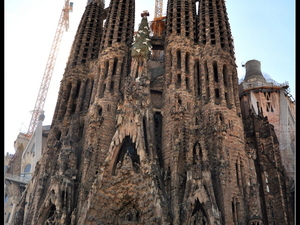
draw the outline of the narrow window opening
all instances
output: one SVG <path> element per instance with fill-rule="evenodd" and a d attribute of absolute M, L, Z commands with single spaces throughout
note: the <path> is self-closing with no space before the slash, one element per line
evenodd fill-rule
<path fill-rule="evenodd" d="M 102 87 L 100 94 L 99 98 L 100 96 L 100 98 L 104 97 L 104 93 L 106 88 L 106 84 L 103 84 Z"/>
<path fill-rule="evenodd" d="M 146 121 L 146 117 L 144 117 L 143 120 L 143 129 L 144 133 L 145 147 L 146 154 L 149 154 L 148 143 L 147 128 Z"/>
<path fill-rule="evenodd" d="M 207 102 L 210 98 L 210 92 L 209 83 L 208 70 L 207 61 L 205 61 L 204 66 L 205 75 L 206 79 L 206 88 Z"/>
<path fill-rule="evenodd" d="M 181 53 L 179 49 L 177 52 L 177 68 L 180 69 L 181 69 Z"/>
<path fill-rule="evenodd" d="M 200 92 L 201 82 L 200 73 L 200 69 L 199 60 L 197 60 L 195 64 L 195 68 L 196 72 L 195 70 L 196 74 L 195 72 L 196 78 L 196 92 L 199 97 L 201 93 Z"/>
<path fill-rule="evenodd" d="M 215 89 L 215 95 L 218 100 L 220 98 L 219 89 Z"/>
<path fill-rule="evenodd" d="M 177 79 L 176 86 L 178 89 L 181 85 L 181 74 L 177 74 Z"/>
<path fill-rule="evenodd" d="M 106 60 L 105 63 L 104 75 L 104 79 L 106 79 L 108 74 L 109 62 L 110 61 Z"/>
<path fill-rule="evenodd" d="M 273 108 L 270 102 L 267 102 L 266 109 L 267 112 L 274 112 Z"/>
<path fill-rule="evenodd" d="M 114 81 L 111 81 L 110 86 L 110 91 L 113 95 L 114 91 Z"/>
<path fill-rule="evenodd" d="M 224 86 L 227 87 L 227 78 L 228 74 L 227 76 L 228 70 L 226 65 L 223 65 L 223 81 L 224 79 L 223 83 L 224 81 Z"/>
<path fill-rule="evenodd" d="M 79 139 L 81 139 L 83 135 L 84 128 L 84 124 L 81 124 L 79 128 L 79 134 L 78 135 Z"/>
<path fill-rule="evenodd" d="M 270 92 L 264 92 L 264 96 L 265 96 L 267 100 L 270 100 Z"/>
<path fill-rule="evenodd" d="M 189 88 L 189 78 L 187 77 L 185 78 L 186 84 L 187 91 Z"/>
<path fill-rule="evenodd" d="M 189 73 L 189 64 L 190 54 L 188 53 L 186 53 L 185 62 L 185 69 L 186 73 Z"/>
<path fill-rule="evenodd" d="M 220 103 L 220 96 L 219 89 L 215 89 L 215 103 L 218 104 Z"/>
<path fill-rule="evenodd" d="M 237 198 L 232 198 L 232 211 L 233 221 L 234 225 L 237 225 L 239 220 L 239 209 L 240 211 L 239 207 L 240 209 L 239 203 Z"/>
<path fill-rule="evenodd" d="M 226 91 L 225 93 L 225 98 L 227 106 L 227 107 L 231 107 L 230 106 L 228 95 Z"/>
<path fill-rule="evenodd" d="M 214 81 L 216 82 L 220 81 L 218 79 L 218 71 L 217 62 L 214 61 L 213 64 L 213 69 L 214 77 Z"/>
<path fill-rule="evenodd" d="M 58 131 L 56 135 L 56 140 L 60 140 L 61 136 L 61 131 Z"/>
<path fill-rule="evenodd" d="M 115 75 L 117 70 L 118 58 L 115 58 L 114 61 L 113 67 L 113 71 L 112 75 Z"/>
<path fill-rule="evenodd" d="M 179 97 L 178 102 L 178 103 L 181 107 L 182 104 L 182 101 Z"/>
<path fill-rule="evenodd" d="M 102 111 L 103 111 L 101 106 L 99 106 L 98 113 L 99 116 L 102 116 Z"/>
<path fill-rule="evenodd" d="M 239 174 L 238 163 L 235 163 L 236 174 L 237 184 L 239 186 L 240 186 L 239 179 Z"/>
<path fill-rule="evenodd" d="M 75 113 L 76 109 L 76 103 L 73 103 L 71 108 L 71 112 L 72 114 Z"/>
<path fill-rule="evenodd" d="M 163 118 L 160 112 L 156 112 L 153 117 L 154 117 L 154 127 L 155 139 L 155 143 L 158 160 L 160 166 L 163 167 L 163 157 L 161 145 L 162 137 L 162 122 Z"/>
<path fill-rule="evenodd" d="M 136 70 L 135 77 L 136 79 L 138 77 L 138 73 L 139 69 L 138 70 L 139 66 L 138 66 Z"/>

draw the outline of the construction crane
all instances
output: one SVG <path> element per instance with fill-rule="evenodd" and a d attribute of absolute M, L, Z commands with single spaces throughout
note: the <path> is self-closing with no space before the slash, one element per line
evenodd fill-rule
<path fill-rule="evenodd" d="M 73 8 L 73 3 L 68 0 L 65 0 L 65 3 L 61 13 L 59 21 L 54 38 L 44 73 L 38 94 L 35 104 L 34 110 L 32 111 L 32 115 L 30 123 L 28 129 L 27 133 L 24 135 L 30 138 L 33 134 L 37 125 L 39 116 L 44 112 L 43 109 L 47 94 L 50 82 L 54 68 L 57 55 L 61 41 L 64 31 L 68 31 L 69 25 L 69 12 L 72 12 Z"/>
<path fill-rule="evenodd" d="M 163 4 L 163 0 L 156 0 L 155 3 L 155 7 L 154 20 L 158 20 L 161 19 L 162 15 Z"/>
<path fill-rule="evenodd" d="M 165 29 L 165 25 L 164 21 L 165 17 L 162 16 L 163 6 L 163 0 L 156 0 L 155 3 L 154 21 L 152 21 L 150 25 L 151 29 L 153 32 L 153 36 L 161 37 Z"/>

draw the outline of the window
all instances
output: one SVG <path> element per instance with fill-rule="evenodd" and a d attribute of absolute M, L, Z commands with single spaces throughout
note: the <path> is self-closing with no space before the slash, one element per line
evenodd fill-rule
<path fill-rule="evenodd" d="M 9 198 L 8 195 L 5 195 L 4 202 L 4 204 L 6 204 Z"/>
<path fill-rule="evenodd" d="M 31 149 L 31 152 L 35 152 L 35 143 L 34 143 Z"/>
<path fill-rule="evenodd" d="M 116 159 L 113 171 L 113 175 L 116 175 L 117 171 L 115 171 L 121 167 L 119 166 L 128 166 L 127 163 L 131 164 L 132 167 L 135 172 L 139 172 L 140 157 L 139 156 L 134 142 L 132 142 L 132 138 L 131 137 L 127 135 L 124 139 L 123 142 Z"/>
<path fill-rule="evenodd" d="M 270 92 L 263 92 L 266 99 L 269 100 L 270 100 Z"/>
<path fill-rule="evenodd" d="M 29 173 L 31 169 L 31 164 L 27 164 L 24 170 L 24 173 Z"/>
<path fill-rule="evenodd" d="M 218 76 L 218 70 L 217 63 L 215 60 L 213 63 L 213 67 L 214 81 L 217 82 L 219 81 Z"/>
<path fill-rule="evenodd" d="M 8 223 L 10 218 L 11 213 L 9 213 L 6 220 L 6 223 Z"/>
<path fill-rule="evenodd" d="M 177 52 L 177 68 L 180 69 L 181 69 L 181 54 L 180 50 L 177 50 L 176 54 Z"/>
<path fill-rule="evenodd" d="M 266 188 L 267 192 L 271 192 L 270 191 L 268 183 L 269 184 L 267 177 L 265 180 L 266 184 Z"/>
<path fill-rule="evenodd" d="M 161 146 L 162 136 L 162 122 L 163 118 L 160 112 L 155 112 L 154 116 L 154 125 L 155 139 L 155 143 L 157 155 L 159 162 L 160 166 L 163 167 L 163 155 Z"/>
<path fill-rule="evenodd" d="M 273 108 L 271 104 L 271 102 L 267 102 L 266 109 L 267 112 L 274 112 Z"/>

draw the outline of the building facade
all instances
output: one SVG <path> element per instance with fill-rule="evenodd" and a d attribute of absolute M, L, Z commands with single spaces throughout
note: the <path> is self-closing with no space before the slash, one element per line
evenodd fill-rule
<path fill-rule="evenodd" d="M 288 91 L 288 83 L 279 84 L 272 80 L 268 81 L 266 80 L 261 71 L 261 65 L 259 61 L 255 60 L 249 60 L 245 65 L 246 72 L 245 77 L 239 86 L 239 89 L 241 101 L 241 106 L 243 118 L 248 117 L 251 112 L 255 113 L 257 115 L 261 113 L 268 118 L 268 120 L 273 126 L 279 143 L 279 147 L 281 155 L 282 163 L 286 170 L 288 176 L 293 180 L 295 176 L 296 143 L 295 130 L 296 120 L 295 101 Z"/>
<path fill-rule="evenodd" d="M 44 119 L 43 113 L 39 118 L 39 120 L 36 129 L 30 139 L 27 135 L 23 133 L 19 133 L 14 144 L 15 154 L 11 154 L 7 153 L 5 157 L 4 164 L 4 224 L 7 225 L 13 224 L 13 221 L 16 211 L 17 204 L 20 200 L 21 196 L 27 185 L 30 181 L 35 169 L 35 165 L 40 158 L 42 154 L 42 150 L 46 143 L 48 134 L 50 130 L 50 126 L 43 126 L 42 123 Z"/>
<path fill-rule="evenodd" d="M 236 68 L 232 37 L 224 0 L 168 0 L 165 29 L 160 44 L 151 39 L 146 12 L 142 13 L 138 31 L 134 32 L 135 0 L 112 0 L 105 10 L 103 0 L 89 0 L 74 40 L 69 59 L 62 79 L 56 106 L 48 138 L 31 180 L 17 205 L 14 224 L 174 224 L 197 224 L 202 225 L 219 224 L 238 225 L 294 224 L 293 196 L 289 186 L 289 178 L 282 163 L 277 136 L 267 117 L 260 111 L 243 115 Z"/>

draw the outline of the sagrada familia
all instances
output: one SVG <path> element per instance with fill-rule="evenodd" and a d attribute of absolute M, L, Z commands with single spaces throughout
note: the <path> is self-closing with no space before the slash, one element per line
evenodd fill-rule
<path fill-rule="evenodd" d="M 14 224 L 37 225 L 64 224 L 77 225 L 147 225 L 294 225 L 294 195 L 291 189 L 291 180 L 282 161 L 279 138 L 276 132 L 277 127 L 271 124 L 267 113 L 275 113 L 278 107 L 267 99 L 283 98 L 282 87 L 265 85 L 255 89 L 255 82 L 267 83 L 260 70 L 260 62 L 255 60 L 247 62 L 244 86 L 239 85 L 235 60 L 234 46 L 224 0 L 168 0 L 166 16 L 163 21 L 162 36 L 152 36 L 147 12 L 142 12 L 138 31 L 134 32 L 135 0 L 110 0 L 109 6 L 105 9 L 103 0 L 89 0 L 77 31 L 61 82 L 56 106 L 48 138 L 31 180 L 24 191 L 16 208 Z M 254 101 L 258 96 L 266 98 L 266 105 Z"/>

